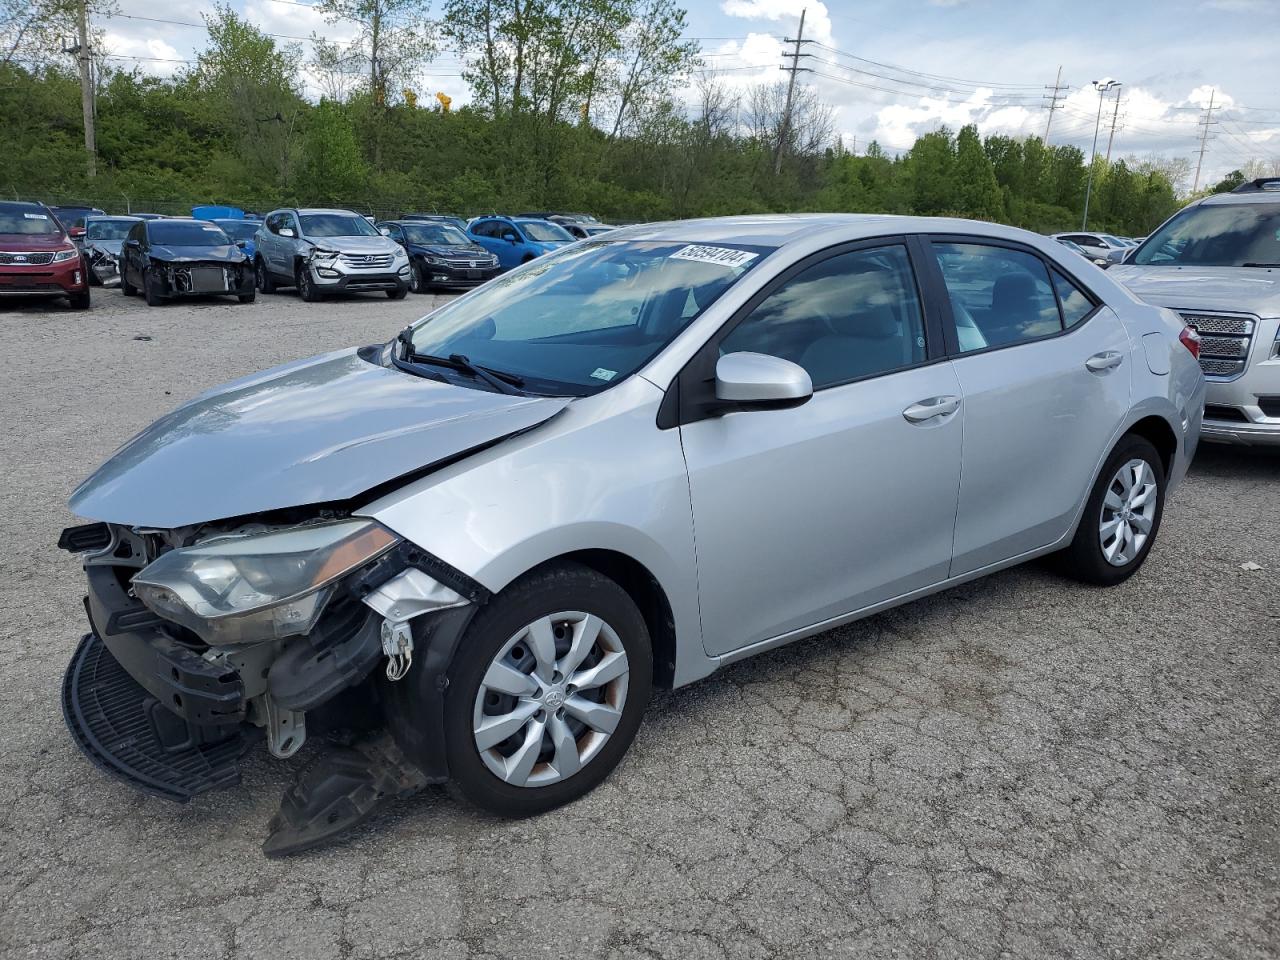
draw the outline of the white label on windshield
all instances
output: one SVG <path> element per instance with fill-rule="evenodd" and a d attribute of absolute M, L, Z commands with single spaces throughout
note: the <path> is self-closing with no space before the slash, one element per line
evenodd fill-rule
<path fill-rule="evenodd" d="M 36 213 L 24 213 L 24 218 L 32 220 L 48 220 L 47 215 Z"/>
<path fill-rule="evenodd" d="M 616 375 L 616 371 L 602 368 L 597 368 L 590 376 L 607 382 L 612 380 Z"/>
<path fill-rule="evenodd" d="M 744 266 L 758 257 L 756 253 L 727 248 L 703 245 L 689 245 L 671 255 L 670 259 L 679 259 L 710 263 L 731 267 L 737 267 Z"/>

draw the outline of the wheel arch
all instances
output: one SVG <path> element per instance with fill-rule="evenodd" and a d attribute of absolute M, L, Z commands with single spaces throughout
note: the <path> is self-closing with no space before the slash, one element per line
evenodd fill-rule
<path fill-rule="evenodd" d="M 571 563 L 581 564 L 612 580 L 625 590 L 639 609 L 649 632 L 653 655 L 653 681 L 655 686 L 670 690 L 674 680 L 677 648 L 675 623 L 670 602 L 658 579 L 638 560 L 617 550 L 593 548 L 573 551 L 548 559 L 525 573 L 522 577 L 539 570 Z"/>
<path fill-rule="evenodd" d="M 1160 455 L 1165 476 L 1169 476 L 1173 468 L 1178 449 L 1177 435 L 1172 425 L 1163 416 L 1150 414 L 1130 425 L 1122 436 L 1136 435 L 1150 441 Z"/>

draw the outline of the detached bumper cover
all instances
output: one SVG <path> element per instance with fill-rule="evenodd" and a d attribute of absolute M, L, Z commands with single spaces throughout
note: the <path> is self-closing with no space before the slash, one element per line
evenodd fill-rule
<path fill-rule="evenodd" d="M 77 746 L 99 769 L 137 789 L 168 800 L 185 802 L 202 793 L 240 783 L 239 761 L 246 743 L 237 728 L 202 728 L 185 722 L 165 708 L 129 675 L 94 633 L 85 635 L 72 658 L 64 679 L 62 699 L 64 718 Z"/>

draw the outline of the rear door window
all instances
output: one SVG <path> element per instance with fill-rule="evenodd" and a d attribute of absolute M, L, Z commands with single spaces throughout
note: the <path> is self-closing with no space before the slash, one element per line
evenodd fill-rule
<path fill-rule="evenodd" d="M 951 301 L 960 351 L 965 352 L 1018 344 L 1061 332 L 1063 328 L 1056 295 L 1044 262 L 1028 252 L 986 244 L 962 242 L 933 242 L 933 246 Z"/>

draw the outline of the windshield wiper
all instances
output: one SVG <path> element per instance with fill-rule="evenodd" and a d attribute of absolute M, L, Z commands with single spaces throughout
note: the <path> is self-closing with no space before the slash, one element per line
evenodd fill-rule
<path fill-rule="evenodd" d="M 455 353 L 445 357 L 417 353 L 409 350 L 405 359 L 410 363 L 442 366 L 465 373 L 484 382 L 500 393 L 511 395 L 522 395 L 518 388 L 524 386 L 524 380 L 517 375 L 475 364 L 464 355 Z"/>
<path fill-rule="evenodd" d="M 1280 268 L 1280 263 L 1260 262 L 1246 262 L 1241 265 L 1248 268 Z"/>

